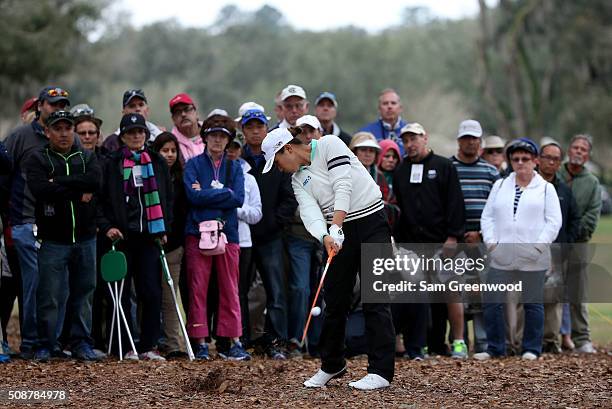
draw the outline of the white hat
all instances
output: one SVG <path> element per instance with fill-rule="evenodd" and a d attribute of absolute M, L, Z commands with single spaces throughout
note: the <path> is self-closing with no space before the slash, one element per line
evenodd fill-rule
<path fill-rule="evenodd" d="M 400 132 L 400 136 L 404 134 L 405 133 L 411 133 L 419 135 L 423 135 L 427 133 L 426 132 L 424 128 L 421 124 L 414 122 L 415 123 L 410 123 L 406 125 L 402 128 Z"/>
<path fill-rule="evenodd" d="M 238 115 L 239 116 L 234 119 L 236 121 L 240 121 L 242 117 L 247 111 L 252 110 L 258 110 L 265 113 L 265 108 L 261 105 L 255 102 L 249 101 L 251 102 L 246 102 L 241 105 L 238 111 Z M 267 120 L 270 120 L 271 118 L 267 116 Z"/>
<path fill-rule="evenodd" d="M 505 144 L 502 138 L 496 135 L 491 135 L 484 138 L 484 144 L 483 148 L 486 149 L 504 148 Z"/>
<path fill-rule="evenodd" d="M 206 118 L 207 119 L 213 116 L 217 115 L 224 116 L 228 116 L 228 114 L 226 110 L 216 108 L 209 112 Z"/>
<path fill-rule="evenodd" d="M 266 162 L 262 173 L 267 173 L 272 167 L 274 163 L 275 154 L 286 144 L 293 139 L 292 135 L 287 129 L 281 128 L 277 128 L 268 133 L 264 139 L 261 146 Z"/>
<path fill-rule="evenodd" d="M 305 115 L 299 118 L 298 118 L 296 122 L 296 126 L 300 127 L 303 125 L 308 125 L 315 129 L 322 130 L 322 128 L 319 119 L 312 115 Z"/>
<path fill-rule="evenodd" d="M 306 99 L 306 94 L 303 88 L 299 86 L 295 85 L 288 85 L 288 86 L 284 88 L 281 92 L 280 96 L 280 100 L 283 101 L 292 96 L 296 96 L 302 98 L 302 99 Z"/>
<path fill-rule="evenodd" d="M 458 132 L 457 138 L 460 138 L 464 136 L 471 136 L 479 138 L 481 137 L 483 133 L 482 128 L 479 122 L 475 120 L 469 119 L 461 122 Z"/>
<path fill-rule="evenodd" d="M 365 147 L 373 148 L 380 151 L 381 149 L 379 144 L 374 140 L 367 138 L 365 138 L 365 139 L 357 143 L 353 146 L 353 149 L 360 148 L 367 148 Z"/>

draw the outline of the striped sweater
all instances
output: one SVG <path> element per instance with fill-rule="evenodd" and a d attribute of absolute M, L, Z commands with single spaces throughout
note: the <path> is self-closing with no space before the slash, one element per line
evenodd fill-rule
<path fill-rule="evenodd" d="M 459 160 L 456 156 L 452 156 L 451 159 L 457 170 L 464 199 L 466 220 L 465 231 L 481 231 L 480 224 L 481 215 L 495 181 L 500 178 L 499 173 L 496 168 L 480 158 L 476 161 L 472 163 L 465 163 Z"/>
<path fill-rule="evenodd" d="M 384 208 L 381 191 L 366 169 L 357 158 L 340 139 L 331 134 L 320 139 L 311 141 L 311 164 L 295 173 L 292 178 L 292 184 L 295 195 L 298 202 L 300 215 L 305 226 L 312 236 L 321 241 L 327 233 L 327 225 L 331 223 L 334 211 L 339 210 L 347 212 L 345 222 L 360 219 Z"/>

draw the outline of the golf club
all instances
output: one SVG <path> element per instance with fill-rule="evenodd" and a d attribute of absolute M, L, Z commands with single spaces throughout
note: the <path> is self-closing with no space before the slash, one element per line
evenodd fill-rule
<path fill-rule="evenodd" d="M 303 345 L 306 338 L 308 329 L 311 319 L 313 315 L 313 311 L 320 311 L 320 307 L 316 307 L 317 301 L 325 279 L 327 272 L 332 260 L 336 253 L 333 250 L 329 255 L 322 275 L 314 298 L 311 308 L 308 315 L 307 321 L 304 328 L 303 335 L 301 341 L 301 345 Z M 315 310 L 315 308 L 319 308 L 319 310 Z"/>

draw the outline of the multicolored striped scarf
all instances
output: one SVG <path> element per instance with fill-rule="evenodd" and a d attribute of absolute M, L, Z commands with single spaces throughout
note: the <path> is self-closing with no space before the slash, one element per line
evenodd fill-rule
<path fill-rule="evenodd" d="M 124 191 L 126 195 L 138 194 L 132 174 L 133 167 L 137 165 L 141 165 L 143 186 L 142 186 L 145 202 L 145 208 L 147 220 L 148 232 L 152 234 L 164 233 L 166 231 L 163 216 L 156 180 L 150 156 L 146 151 L 134 152 L 130 151 L 127 147 L 124 147 L 122 152 L 124 157 L 123 162 L 123 171 Z"/>

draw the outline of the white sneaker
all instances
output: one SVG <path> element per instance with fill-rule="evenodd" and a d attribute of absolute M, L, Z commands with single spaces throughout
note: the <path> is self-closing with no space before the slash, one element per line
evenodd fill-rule
<path fill-rule="evenodd" d="M 389 386 L 390 384 L 386 379 L 376 374 L 372 374 L 368 373 L 368 374 L 358 381 L 349 383 L 349 386 L 356 389 L 365 390 L 372 390 L 384 388 Z"/>
<path fill-rule="evenodd" d="M 526 352 L 522 354 L 522 359 L 525 360 L 531 360 L 529 361 L 537 360 L 538 356 L 535 354 L 531 352 Z"/>
<path fill-rule="evenodd" d="M 144 360 L 159 361 L 166 361 L 166 359 L 160 355 L 157 351 L 152 350 L 147 352 L 139 354 L 140 359 Z"/>
<path fill-rule="evenodd" d="M 132 360 L 137 361 L 139 360 L 139 356 L 132 350 L 131 350 L 125 354 L 123 358 L 126 360 Z"/>
<path fill-rule="evenodd" d="M 490 354 L 487 352 L 478 352 L 480 353 L 475 353 L 473 356 L 474 359 L 482 361 L 491 359 L 492 358 Z"/>
<path fill-rule="evenodd" d="M 346 366 L 338 372 L 331 374 L 327 373 L 321 370 L 320 370 L 313 376 L 309 379 L 303 383 L 305 387 L 310 388 L 320 388 L 324 386 L 331 380 L 336 378 L 340 378 L 342 376 L 346 373 Z"/>
<path fill-rule="evenodd" d="M 581 346 L 574 349 L 574 352 L 578 353 L 589 354 L 593 354 L 597 352 L 590 341 Z"/>

